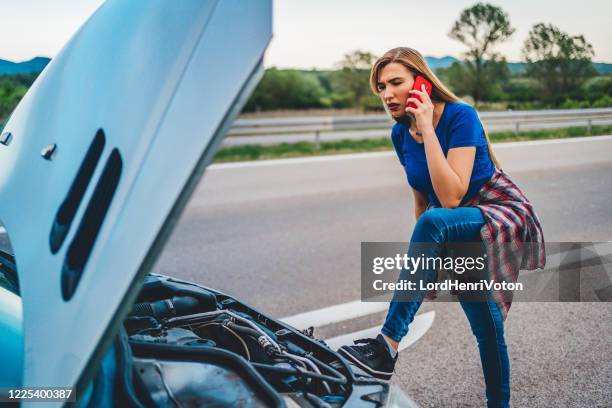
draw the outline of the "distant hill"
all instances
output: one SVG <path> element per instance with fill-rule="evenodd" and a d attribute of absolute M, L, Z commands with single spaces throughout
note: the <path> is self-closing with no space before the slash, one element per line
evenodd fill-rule
<path fill-rule="evenodd" d="M 455 62 L 459 62 L 460 60 L 454 57 L 450 56 L 446 56 L 441 58 L 431 57 L 425 57 L 428 64 L 434 71 L 439 68 L 447 68 Z M 524 63 L 516 62 L 508 62 L 508 66 L 511 72 L 520 72 L 524 70 Z"/>
<path fill-rule="evenodd" d="M 599 74 L 612 74 L 612 64 L 608 63 L 594 62 L 593 65 L 596 70 Z M 511 72 L 515 73 L 524 72 L 526 63 L 514 62 L 508 62 L 508 66 Z"/>
<path fill-rule="evenodd" d="M 445 56 L 440 58 L 427 56 L 425 58 L 427 63 L 432 70 L 435 70 L 439 68 L 445 68 L 450 66 L 453 62 L 458 61 L 458 59 L 454 57 L 450 56 Z"/>
<path fill-rule="evenodd" d="M 446 56 L 441 58 L 431 57 L 425 57 L 427 62 L 432 69 L 435 70 L 439 68 L 445 68 L 451 65 L 456 61 L 460 61 L 456 58 L 451 56 Z M 593 65 L 597 71 L 601 74 L 612 74 L 612 63 L 594 62 Z M 508 67 L 511 73 L 519 73 L 524 71 L 526 64 L 521 62 L 508 62 Z"/>
<path fill-rule="evenodd" d="M 40 73 L 51 60 L 45 57 L 36 57 L 31 60 L 17 63 L 11 61 L 0 59 L 0 75 L 26 74 L 31 73 Z M 452 56 L 436 57 L 426 56 L 425 58 L 428 64 L 433 70 L 449 67 L 454 62 L 460 60 Z M 601 74 L 612 74 L 612 63 L 594 62 L 593 64 L 596 70 Z M 511 72 L 516 73 L 524 71 L 525 67 L 525 63 L 519 62 L 508 62 L 508 66 Z M 302 71 L 306 72 L 306 70 L 297 70 Z"/>
<path fill-rule="evenodd" d="M 612 72 L 612 64 L 610 63 L 599 63 L 595 62 L 593 64 L 596 70 L 601 74 L 611 74 Z"/>
<path fill-rule="evenodd" d="M 31 60 L 17 63 L 10 61 L 0 59 L 0 75 L 7 75 L 22 74 L 37 73 L 41 72 L 48 63 L 49 63 L 50 59 L 45 57 L 36 57 Z"/>
<path fill-rule="evenodd" d="M 525 67 L 526 65 L 525 63 L 517 62 L 508 62 L 507 64 L 509 69 L 511 73 L 520 73 L 525 71 Z"/>

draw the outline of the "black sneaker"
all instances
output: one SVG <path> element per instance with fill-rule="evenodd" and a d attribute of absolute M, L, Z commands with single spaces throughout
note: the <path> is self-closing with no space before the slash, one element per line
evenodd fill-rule
<path fill-rule="evenodd" d="M 399 353 L 392 357 L 387 347 L 385 339 L 379 334 L 375 339 L 371 338 L 361 339 L 353 341 L 357 345 L 349 346 L 342 346 L 338 351 L 352 362 L 373 376 L 381 379 L 388 380 L 391 378 Z"/>

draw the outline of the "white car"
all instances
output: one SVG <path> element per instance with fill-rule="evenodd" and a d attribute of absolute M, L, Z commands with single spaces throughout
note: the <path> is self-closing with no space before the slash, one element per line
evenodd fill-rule
<path fill-rule="evenodd" d="M 236 299 L 197 284 L 149 274 L 186 203 L 236 115 L 263 74 L 262 57 L 272 37 L 272 1 L 156 0 L 145 1 L 107 0 L 46 67 L 11 116 L 0 137 L 0 218 L 11 241 L 0 253 L 0 358 L 4 368 L 0 377 L 0 388 L 73 388 L 72 400 L 79 406 L 348 406 L 353 407 L 408 406 L 409 400 L 351 364 L 320 340 L 271 318 Z M 22 399 L 24 406 L 37 406 L 34 400 Z M 66 400 L 58 399 L 53 404 L 62 406 Z"/>

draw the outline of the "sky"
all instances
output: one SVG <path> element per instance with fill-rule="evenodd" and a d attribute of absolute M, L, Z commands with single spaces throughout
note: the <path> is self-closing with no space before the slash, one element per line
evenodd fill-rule
<path fill-rule="evenodd" d="M 449 38 L 447 34 L 462 10 L 476 3 L 476 1 L 452 0 L 420 1 L 381 0 L 275 0 L 273 23 L 274 37 L 263 61 L 266 67 L 317 69 L 335 68 L 345 54 L 358 49 L 378 55 L 395 46 L 409 46 L 428 56 L 442 57 L 448 55 L 459 57 L 466 49 L 462 44 Z M 18 62 L 41 56 L 53 57 L 78 28 L 105 0 L 0 0 L 0 58 Z M 537 23 L 551 23 L 572 35 L 582 34 L 593 46 L 595 53 L 594 61 L 612 63 L 612 2 L 600 0 L 584 0 L 578 3 L 549 0 L 501 0 L 490 2 L 508 13 L 511 24 L 516 30 L 513 36 L 495 48 L 510 61 L 521 61 L 521 48 L 530 28 Z"/>

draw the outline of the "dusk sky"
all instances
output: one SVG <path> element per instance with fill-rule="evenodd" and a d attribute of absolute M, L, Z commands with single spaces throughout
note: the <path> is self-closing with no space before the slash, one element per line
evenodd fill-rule
<path fill-rule="evenodd" d="M 348 52 L 359 49 L 379 55 L 388 49 L 398 46 L 411 46 L 425 55 L 439 57 L 447 55 L 459 57 L 466 47 L 448 37 L 447 33 L 463 9 L 472 5 L 476 1 L 452 0 L 439 0 L 434 2 L 349 0 L 275 0 L 274 5 L 274 38 L 266 54 L 265 66 L 308 68 L 331 68 Z M 28 60 L 36 56 L 53 57 L 70 37 L 104 0 L 0 0 L 2 23 L 0 27 L 0 58 L 15 61 Z M 576 3 L 569 11 L 570 4 L 551 0 L 514 0 L 491 2 L 506 11 L 516 32 L 509 40 L 495 48 L 511 61 L 520 61 L 521 49 L 530 27 L 539 22 L 551 23 L 572 35 L 582 34 L 593 45 L 597 62 L 612 62 L 612 27 L 610 23 L 611 3 L 601 0 L 587 0 Z"/>

